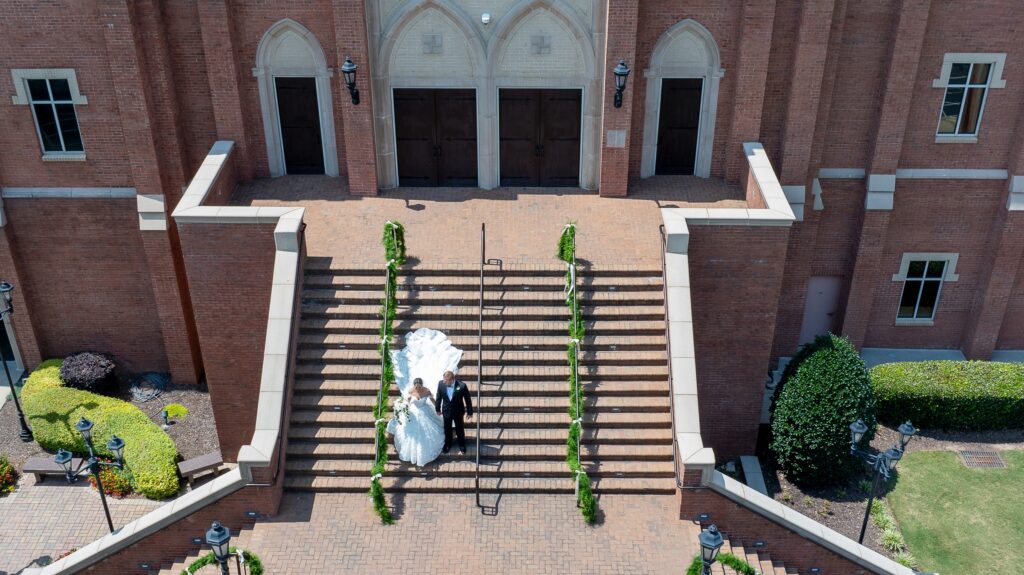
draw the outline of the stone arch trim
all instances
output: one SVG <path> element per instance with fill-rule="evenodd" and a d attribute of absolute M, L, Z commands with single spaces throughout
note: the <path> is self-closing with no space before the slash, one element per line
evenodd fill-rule
<path fill-rule="evenodd" d="M 382 76 L 389 77 L 392 54 L 407 27 L 414 23 L 424 12 L 433 9 L 438 11 L 448 18 L 463 34 L 469 44 L 471 56 L 474 60 L 476 76 L 481 77 L 486 74 L 487 61 L 485 43 L 480 33 L 462 8 L 450 0 L 430 0 L 423 2 L 409 2 L 397 11 L 384 27 L 383 41 L 380 51 L 379 65 Z"/>
<path fill-rule="evenodd" d="M 660 37 L 652 52 L 649 66 L 644 72 L 646 83 L 646 92 L 641 163 L 641 177 L 649 177 L 654 175 L 656 167 L 658 127 L 660 115 L 662 80 L 666 78 L 700 78 L 704 80 L 695 168 L 695 176 L 709 178 L 712 158 L 720 79 L 724 76 L 719 48 L 710 31 L 694 19 L 685 19 L 675 24 Z M 665 61 L 677 39 L 687 35 L 696 40 L 703 48 L 705 57 L 701 63 L 674 65 Z"/>
<path fill-rule="evenodd" d="M 257 49 L 256 66 L 251 72 L 257 78 L 268 159 L 268 165 L 271 176 L 280 176 L 286 173 L 276 90 L 274 82 L 274 77 L 314 77 L 316 82 L 325 175 L 335 176 L 339 174 L 331 85 L 332 70 L 329 66 L 321 45 L 313 33 L 299 22 L 287 17 L 270 26 L 261 39 Z M 279 67 L 274 62 L 274 57 L 284 41 L 291 34 L 298 36 L 305 44 L 312 59 L 307 66 Z"/>
<path fill-rule="evenodd" d="M 512 32 L 516 31 L 520 23 L 539 9 L 546 9 L 565 23 L 573 34 L 576 42 L 582 49 L 585 68 L 583 76 L 588 79 L 594 78 L 596 63 L 596 52 L 589 32 L 580 19 L 576 9 L 563 0 L 522 0 L 511 8 L 499 21 L 492 40 L 492 48 L 488 54 L 487 69 L 492 72 L 497 69 L 498 64 L 507 47 L 508 41 Z"/>

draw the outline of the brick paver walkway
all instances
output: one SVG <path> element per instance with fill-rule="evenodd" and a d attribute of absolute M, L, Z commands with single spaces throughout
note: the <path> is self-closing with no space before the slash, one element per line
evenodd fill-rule
<path fill-rule="evenodd" d="M 574 574 L 681 573 L 697 551 L 697 526 L 678 519 L 678 503 L 674 496 L 605 496 L 599 502 L 604 521 L 592 528 L 585 525 L 570 495 L 502 495 L 495 515 L 484 515 L 476 508 L 474 497 L 468 494 L 448 495 L 409 494 L 392 501 L 402 513 L 394 526 L 381 526 L 365 495 L 329 494 L 286 494 L 280 513 L 274 520 L 262 522 L 240 536 L 239 545 L 258 554 L 270 574 L 340 573 L 353 574 Z M 495 497 L 484 497 L 484 504 L 492 504 Z"/>
<path fill-rule="evenodd" d="M 480 256 L 479 237 L 480 223 L 487 223 L 488 257 L 499 258 L 507 263 L 557 265 L 554 253 L 563 225 L 570 219 L 579 223 L 578 257 L 596 265 L 647 268 L 660 268 L 660 207 L 745 207 L 742 189 L 719 180 L 690 177 L 655 177 L 638 184 L 628 198 L 600 198 L 595 192 L 558 188 L 504 188 L 490 191 L 473 188 L 404 188 L 384 191 L 379 197 L 355 197 L 347 193 L 346 179 L 317 176 L 291 176 L 260 180 L 238 187 L 232 199 L 232 205 L 292 205 L 306 207 L 307 249 L 310 256 L 333 256 L 335 265 L 379 266 L 382 256 L 380 244 L 383 223 L 392 217 L 406 225 L 411 264 L 476 266 Z"/>
<path fill-rule="evenodd" d="M 107 527 L 98 493 L 90 487 L 84 479 L 70 486 L 59 477 L 50 477 L 40 484 L 36 484 L 33 476 L 21 477 L 18 489 L 13 493 L 0 499 L 0 575 L 14 574 L 26 567 L 46 563 L 67 551 L 83 546 L 108 533 Z M 164 503 L 143 499 L 120 499 L 108 498 L 115 529 L 158 507 Z"/>

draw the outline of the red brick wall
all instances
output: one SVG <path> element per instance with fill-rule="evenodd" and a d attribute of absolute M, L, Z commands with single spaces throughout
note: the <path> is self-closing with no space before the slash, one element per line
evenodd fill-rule
<path fill-rule="evenodd" d="M 996 349 L 1013 349 L 1017 350 L 1024 349 L 1024 266 L 1020 266 L 1016 275 L 998 337 Z"/>
<path fill-rule="evenodd" d="M 247 512 L 257 511 L 261 516 L 276 514 L 282 494 L 282 485 L 273 487 L 245 487 L 183 519 L 174 523 L 109 557 L 84 572 L 100 575 L 150 574 L 158 572 L 161 567 L 168 567 L 173 563 L 201 550 L 209 551 L 209 546 L 193 544 L 194 537 L 205 541 L 205 534 L 214 520 L 231 529 L 233 540 L 240 530 L 253 525 L 254 518 L 247 516 Z M 144 564 L 150 565 L 148 569 L 140 568 Z"/>
<path fill-rule="evenodd" d="M 8 225 L 16 247 L 21 285 L 17 288 L 26 299 L 37 334 L 41 357 L 47 359 L 85 350 L 113 353 L 128 371 L 166 371 L 168 366 L 137 216 L 135 199 L 5 199 L 4 207 L 9 217 Z"/>
<path fill-rule="evenodd" d="M 699 514 L 710 513 L 710 519 L 701 523 L 702 528 L 714 523 L 732 543 L 750 545 L 755 541 L 765 541 L 763 549 L 773 560 L 784 564 L 787 569 L 795 568 L 804 573 L 815 567 L 820 568 L 822 573 L 849 575 L 863 575 L 871 572 L 782 526 L 708 489 L 687 489 L 679 491 L 680 507 L 680 520 L 696 521 Z"/>
<path fill-rule="evenodd" d="M 178 226 L 201 350 L 224 459 L 234 461 L 239 448 L 250 441 L 254 428 L 263 357 L 275 251 L 274 224 L 180 224 Z"/>
<path fill-rule="evenodd" d="M 691 294 L 702 435 L 705 445 L 713 448 L 719 460 L 754 452 L 776 320 L 776 307 L 779 297 L 790 229 L 784 227 L 692 226 L 689 247 Z"/>
<path fill-rule="evenodd" d="M 631 104 L 644 94 L 635 90 L 636 77 L 642 75 L 632 68 L 622 98 L 622 108 L 614 108 L 615 77 L 611 73 L 621 59 L 629 66 L 636 66 L 635 56 L 638 16 L 638 0 L 609 0 L 608 20 L 616 24 L 609 27 L 604 70 L 609 71 L 604 78 L 604 101 L 602 135 L 600 195 L 605 196 L 626 196 L 628 186 L 631 119 Z M 610 130 L 627 132 L 625 147 L 614 148 L 608 147 L 607 136 Z"/>

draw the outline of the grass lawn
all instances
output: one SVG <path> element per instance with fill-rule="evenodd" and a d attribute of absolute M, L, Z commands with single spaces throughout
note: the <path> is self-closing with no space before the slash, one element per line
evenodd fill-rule
<path fill-rule="evenodd" d="M 1019 574 L 1024 555 L 1024 451 L 1005 451 L 1001 453 L 1007 469 L 966 469 L 955 452 L 915 452 L 907 454 L 899 464 L 898 482 L 887 498 L 909 548 L 925 571 L 949 575 L 972 573 Z"/>

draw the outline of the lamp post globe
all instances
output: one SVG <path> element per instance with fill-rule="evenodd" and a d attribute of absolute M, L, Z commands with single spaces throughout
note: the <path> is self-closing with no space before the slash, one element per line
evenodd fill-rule
<path fill-rule="evenodd" d="M 83 416 L 79 420 L 75 425 L 75 429 L 81 434 L 88 445 L 91 445 L 92 441 L 92 433 L 93 423 Z"/>
<path fill-rule="evenodd" d="M 702 531 L 699 536 L 699 542 L 701 549 L 701 558 L 703 565 L 703 571 L 705 575 L 710 574 L 710 568 L 717 558 L 719 552 L 724 543 L 723 537 L 720 534 L 716 525 L 712 524 L 707 529 Z"/>
<path fill-rule="evenodd" d="M 126 443 L 116 435 L 112 435 L 106 446 L 108 450 L 120 465 L 123 461 L 123 450 Z"/>
<path fill-rule="evenodd" d="M 859 419 L 850 425 L 851 439 L 853 445 L 859 444 L 868 430 L 867 426 L 862 419 Z"/>
<path fill-rule="evenodd" d="M 916 434 L 917 430 L 909 420 L 899 426 L 897 429 L 900 435 L 900 449 L 905 450 L 910 441 Z"/>
<path fill-rule="evenodd" d="M 230 529 L 215 521 L 206 533 L 206 543 L 210 545 L 213 551 L 215 557 L 221 566 L 222 575 L 228 575 L 228 571 L 227 562 L 229 555 Z"/>
<path fill-rule="evenodd" d="M 6 306 L 10 306 L 12 302 L 14 286 L 8 282 L 4 281 L 0 283 L 0 293 Z"/>

